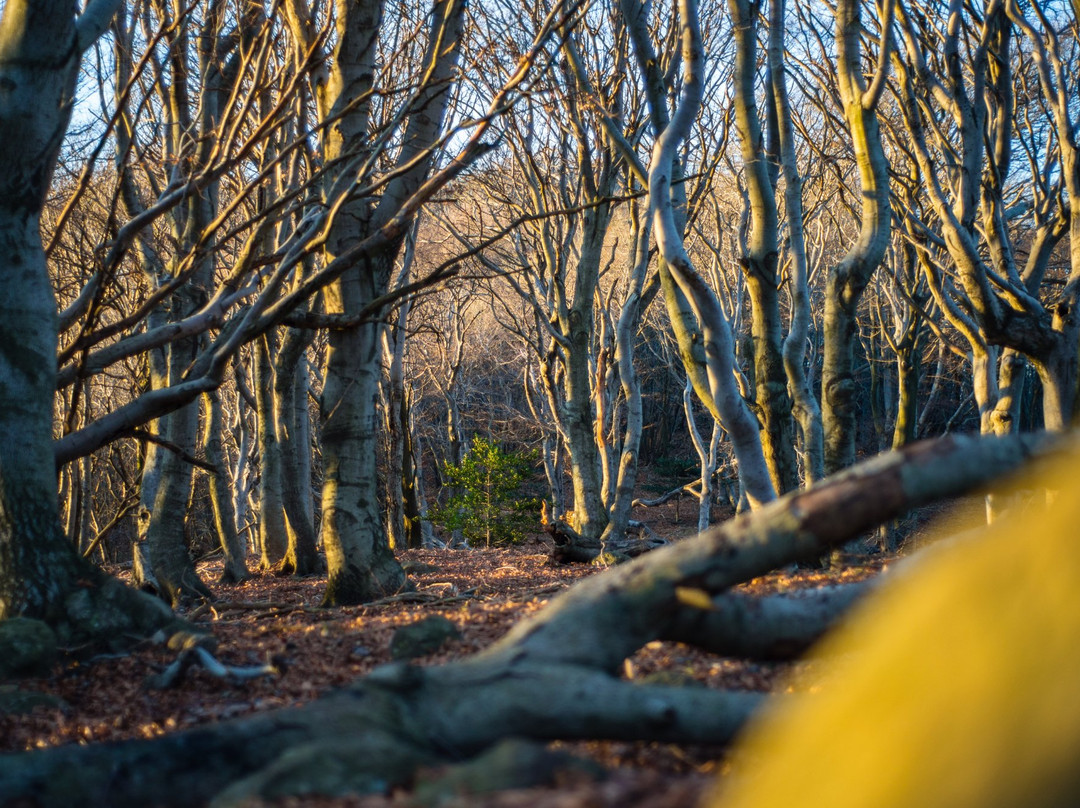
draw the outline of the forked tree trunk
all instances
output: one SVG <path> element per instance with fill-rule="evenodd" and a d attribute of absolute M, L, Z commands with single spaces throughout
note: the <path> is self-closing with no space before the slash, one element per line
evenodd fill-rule
<path fill-rule="evenodd" d="M 633 225 L 635 229 L 634 252 L 627 285 L 628 291 L 616 325 L 615 338 L 615 356 L 625 409 L 625 424 L 614 492 L 609 510 L 609 520 L 602 536 L 604 542 L 625 536 L 629 523 L 637 477 L 640 446 L 643 429 L 643 410 L 641 386 L 634 363 L 634 345 L 642 313 L 644 280 L 649 261 L 649 212 L 647 208 L 634 217 Z"/>
<path fill-rule="evenodd" d="M 891 233 L 891 206 L 887 160 L 881 142 L 877 111 L 892 42 L 891 26 L 894 3 L 888 0 L 881 28 L 885 33 L 879 45 L 881 52 L 873 84 L 868 88 L 864 76 L 861 41 L 864 34 L 861 18 L 862 4 L 857 0 L 840 0 L 835 8 L 838 86 L 858 168 L 861 209 L 859 236 L 839 262 L 829 267 L 826 279 L 824 321 L 824 350 L 821 391 L 826 473 L 832 473 L 854 463 L 858 405 L 853 367 L 856 332 L 856 310 L 863 291 L 884 257 Z"/>
<path fill-rule="evenodd" d="M 565 342 L 562 349 L 565 356 L 564 394 L 565 428 L 574 496 L 573 526 L 587 540 L 598 539 L 606 526 L 608 513 L 604 505 L 600 471 L 600 452 L 594 434 L 596 416 L 592 385 L 592 369 L 594 334 L 594 319 L 593 309 L 599 289 L 599 276 L 603 244 L 610 218 L 610 205 L 603 204 L 585 212 L 583 242 L 576 270 L 573 303 L 561 325 Z"/>
<path fill-rule="evenodd" d="M 792 111 L 787 90 L 784 39 L 786 31 L 786 4 L 784 0 L 774 0 L 769 7 L 768 61 L 773 102 L 776 112 L 781 165 L 785 186 L 784 194 L 787 222 L 787 241 L 791 260 L 790 277 L 791 312 L 788 333 L 783 342 L 782 357 L 792 400 L 792 412 L 801 433 L 805 485 L 809 485 L 824 477 L 824 452 L 821 408 L 809 382 L 805 358 L 811 320 L 811 304 L 809 292 L 809 271 L 803 227 L 802 178 L 798 170 Z"/>
<path fill-rule="evenodd" d="M 682 37 L 684 73 L 682 93 L 676 112 L 654 145 L 649 168 L 649 198 L 653 213 L 654 236 L 662 258 L 661 273 L 670 272 L 670 282 L 665 282 L 665 299 L 678 337 L 686 371 L 699 394 L 728 431 L 739 463 L 740 477 L 752 505 L 756 507 L 771 501 L 776 495 L 764 454 L 756 420 L 746 405 L 734 377 L 734 343 L 730 326 L 714 293 L 696 271 L 684 246 L 673 203 L 673 175 L 676 153 L 687 135 L 700 107 L 704 88 L 704 57 L 695 3 L 685 0 L 679 4 L 685 19 Z M 704 349 L 704 373 L 689 350 L 687 327 L 701 327 L 700 348 Z"/>
<path fill-rule="evenodd" d="M 749 202 L 751 227 L 745 254 L 740 258 L 751 305 L 751 327 L 756 413 L 761 424 L 761 439 L 773 486 L 778 494 L 798 487 L 792 406 L 782 354 L 782 331 L 778 294 L 779 228 L 773 161 L 777 156 L 766 151 L 758 110 L 755 84 L 758 70 L 757 43 L 758 6 L 745 0 L 729 0 L 735 46 L 734 85 L 735 122 L 738 130 Z M 775 117 L 776 104 L 769 104 Z"/>
<path fill-rule="evenodd" d="M 322 406 L 324 481 L 322 501 L 322 537 L 328 561 L 328 584 L 325 605 L 357 604 L 381 597 L 407 585 L 407 578 L 390 549 L 379 505 L 376 467 L 379 381 L 381 373 L 380 316 L 384 313 L 375 301 L 388 292 L 393 264 L 402 244 L 400 239 L 378 253 L 360 259 L 324 290 L 327 313 L 355 316 L 367 310 L 364 321 L 330 332 Z M 326 245 L 329 259 L 341 253 L 398 214 L 401 205 L 422 185 L 433 163 L 433 147 L 439 136 L 454 79 L 465 16 L 464 4 L 455 0 L 438 0 L 431 16 L 423 64 L 419 72 L 424 81 L 408 112 L 398 159 L 400 172 L 384 186 L 377 201 L 369 197 L 344 201 L 335 219 Z M 373 83 L 379 71 L 379 29 L 383 7 L 375 0 L 341 7 L 337 20 L 337 38 L 323 113 L 329 123 L 323 148 L 329 165 L 340 166 L 341 173 L 328 175 L 327 198 L 334 200 L 351 190 L 350 168 L 353 159 L 368 149 Z"/>

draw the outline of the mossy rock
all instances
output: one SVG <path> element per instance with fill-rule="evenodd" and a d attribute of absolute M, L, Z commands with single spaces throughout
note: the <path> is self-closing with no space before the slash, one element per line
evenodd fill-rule
<path fill-rule="evenodd" d="M 598 780 L 606 777 L 607 771 L 597 763 L 580 758 L 563 751 L 549 749 L 542 743 L 509 737 L 475 758 L 463 763 L 421 772 L 414 793 L 414 801 L 421 806 L 438 806 L 456 797 L 485 794 L 508 789 L 566 785 L 567 783 Z"/>
<path fill-rule="evenodd" d="M 445 617 L 434 615 L 400 628 L 394 634 L 390 644 L 391 656 L 396 660 L 412 659 L 439 651 L 447 642 L 460 638 L 461 634 L 455 624 Z"/>
<path fill-rule="evenodd" d="M 57 638 L 52 629 L 45 622 L 17 616 L 0 622 L 0 680 L 43 673 L 47 671 L 56 658 L 57 652 Z"/>
<path fill-rule="evenodd" d="M 631 560 L 630 555 L 616 551 L 605 551 L 596 556 L 590 563 L 592 566 L 605 567 L 615 566 Z"/>
<path fill-rule="evenodd" d="M 99 585 L 76 588 L 65 600 L 67 623 L 63 630 L 71 635 L 65 638 L 67 642 L 78 643 L 91 642 L 114 651 L 121 651 L 165 628 L 168 635 L 186 626 L 163 601 L 153 596 L 134 590 L 115 580 L 102 580 Z"/>
<path fill-rule="evenodd" d="M 61 698 L 51 694 L 29 690 L 23 690 L 10 686 L 0 686 L 0 715 L 21 715 L 30 714 L 37 708 L 66 710 L 69 705 Z"/>
<path fill-rule="evenodd" d="M 416 560 L 407 560 L 402 563 L 402 568 L 407 574 L 414 575 L 422 575 L 439 573 L 443 569 L 438 565 L 432 564 Z"/>

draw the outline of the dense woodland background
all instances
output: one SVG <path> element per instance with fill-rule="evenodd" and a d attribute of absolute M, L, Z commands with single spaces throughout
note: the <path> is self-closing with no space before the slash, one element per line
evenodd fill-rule
<path fill-rule="evenodd" d="M 670 542 L 644 525 L 641 509 L 678 495 L 694 498 L 699 532 L 735 510 L 758 515 L 644 567 L 664 579 L 666 609 L 689 608 L 777 565 L 809 559 L 924 500 L 962 490 L 1013 460 L 1041 439 L 958 449 L 969 469 L 932 492 L 887 464 L 953 473 L 951 449 L 915 449 L 811 488 L 863 458 L 947 433 L 1062 432 L 1072 423 L 1080 372 L 1080 187 L 1078 6 L 1060 0 L 642 3 L 628 0 L 522 3 L 434 1 L 91 0 L 87 3 L 0 3 L 0 398 L 12 405 L 0 417 L 0 618 L 41 618 L 70 646 L 148 632 L 173 617 L 101 576 L 99 565 L 132 562 L 132 583 L 181 610 L 214 596 L 194 559 L 220 550 L 224 583 L 256 574 L 325 575 L 324 607 L 376 602 L 412 586 L 394 550 L 511 543 L 543 532 L 557 560 L 614 563 Z M 567 660 L 608 673 L 637 646 L 680 631 L 646 618 L 619 640 L 582 628 L 554 640 L 572 606 L 534 633 L 522 627 L 485 658 L 504 665 Z M 734 562 L 705 549 L 753 535 Z M 841 491 L 855 510 L 843 513 L 825 491 Z M 994 520 L 1004 503 L 988 497 L 986 515 Z M 631 608 L 659 609 L 651 593 Z M 888 551 L 902 536 L 880 532 Z M 752 708 L 739 701 L 732 726 Z"/>
<path fill-rule="evenodd" d="M 355 99 L 329 99 L 344 79 L 342 43 L 352 17 L 322 5 L 148 2 L 125 5 L 83 60 L 73 118 L 42 216 L 42 233 L 61 316 L 56 424 L 65 530 L 77 547 L 116 561 L 137 541 L 158 544 L 157 523 L 186 530 L 168 542 L 253 552 L 264 569 L 310 571 L 323 510 L 332 504 L 323 474 L 333 409 L 323 384 L 342 384 L 330 357 L 363 330 L 363 454 L 376 492 L 363 528 L 400 547 L 462 540 L 448 504 L 464 494 L 452 476 L 479 437 L 509 456 L 537 458 L 518 496 L 545 501 L 547 520 L 565 520 L 586 539 L 626 535 L 627 501 L 684 486 L 702 502 L 701 527 L 717 504 L 740 504 L 739 471 L 763 462 L 750 448 L 738 462 L 699 353 L 683 362 L 660 285 L 645 173 L 668 106 L 684 89 L 678 11 L 600 3 L 520 8 L 489 2 L 466 11 L 408 3 L 348 13 L 379 21 Z M 1065 4 L 915 5 L 889 2 L 877 9 L 706 4 L 701 10 L 700 108 L 677 150 L 674 202 L 687 257 L 731 332 L 728 363 L 760 431 L 773 490 L 792 490 L 863 455 L 952 431 L 1006 432 L 1068 423 L 1077 380 L 1070 191 L 1075 181 L 1075 20 Z M 353 217 L 389 219 L 427 175 L 445 173 L 467 138 L 468 164 L 428 196 L 377 257 L 381 268 L 356 267 L 326 286 L 334 239 L 348 244 Z M 208 382 L 202 366 L 253 308 L 273 312 L 220 356 Z M 339 302 L 348 274 L 379 276 L 356 302 Z M 453 23 L 449 52 L 433 62 L 428 38 Z M 189 385 L 160 418 L 150 400 Z M 418 137 L 421 101 L 438 108 Z M 637 466 L 648 468 L 651 490 L 635 490 Z M 181 574 L 157 569 L 165 592 Z M 686 341 L 708 324 L 698 312 Z"/>

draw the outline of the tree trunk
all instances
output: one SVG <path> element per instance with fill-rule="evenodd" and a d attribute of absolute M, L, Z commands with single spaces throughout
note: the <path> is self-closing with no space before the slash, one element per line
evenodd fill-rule
<path fill-rule="evenodd" d="M 204 419 L 203 444 L 206 461 L 215 469 L 209 476 L 209 488 L 215 528 L 224 556 L 224 565 L 220 581 L 224 583 L 235 583 L 250 578 L 246 563 L 246 552 L 237 530 L 236 516 L 230 484 L 231 480 L 226 470 L 226 460 L 221 441 L 223 426 L 222 410 L 219 392 L 215 390 L 204 395 Z"/>
<path fill-rule="evenodd" d="M 402 244 L 400 238 L 378 253 L 360 259 L 324 290 L 327 313 L 353 315 L 366 311 L 367 317 L 357 324 L 330 331 L 322 409 L 322 434 L 324 469 L 322 533 L 329 571 L 325 605 L 357 604 L 380 597 L 408 585 L 405 575 L 390 550 L 379 506 L 376 468 L 378 387 L 381 374 L 380 317 L 386 313 L 375 302 L 388 291 L 393 265 Z M 398 171 L 381 189 L 377 200 L 367 197 L 344 200 L 333 222 L 326 247 L 330 259 L 400 214 L 401 207 L 427 178 L 455 76 L 465 14 L 464 3 L 439 0 L 430 19 L 419 87 L 408 111 L 397 160 Z M 327 163 L 340 166 L 345 173 L 328 175 L 327 198 L 335 202 L 354 185 L 348 173 L 355 157 L 365 154 L 369 146 L 374 81 L 379 71 L 379 30 L 382 8 L 373 0 L 342 7 L 336 21 L 337 36 L 323 117 L 328 123 L 324 146 Z"/>
<path fill-rule="evenodd" d="M 254 392 L 257 408 L 257 446 L 260 470 L 258 492 L 258 542 L 260 550 L 260 569 L 264 571 L 275 570 L 284 559 L 288 540 L 282 492 L 283 462 L 277 415 L 282 411 L 275 400 L 276 379 L 271 355 L 278 352 L 271 347 L 271 342 L 276 343 L 271 332 L 256 341 L 253 347 L 255 355 Z M 286 384 L 292 380 L 282 380 Z"/>
<path fill-rule="evenodd" d="M 615 339 L 615 358 L 618 365 L 618 373 L 626 408 L 625 425 L 614 492 L 609 510 L 609 520 L 602 537 L 603 541 L 625 536 L 629 523 L 637 477 L 641 438 L 643 429 L 643 411 L 641 385 L 634 363 L 634 344 L 642 316 L 644 280 L 649 261 L 649 217 L 647 208 L 632 220 L 635 231 L 634 252 L 628 280 L 628 292 L 616 324 Z"/>
<path fill-rule="evenodd" d="M 423 525 L 425 509 L 421 502 L 422 492 L 422 484 L 417 461 L 418 453 L 414 438 L 414 424 L 412 414 L 412 393 L 407 389 L 401 400 L 400 413 L 403 440 L 402 455 L 402 507 L 404 527 L 405 546 L 411 549 L 417 549 L 431 544 L 425 538 Z"/>
<path fill-rule="evenodd" d="M 785 185 L 784 196 L 786 212 L 788 250 L 791 258 L 790 281 L 791 312 L 788 333 L 782 345 L 782 357 L 792 400 L 792 412 L 801 433 L 805 485 L 809 485 L 824 477 L 824 446 L 820 405 L 811 387 L 805 364 L 806 347 L 811 321 L 811 304 L 809 292 L 809 274 L 803 224 L 802 181 L 798 168 L 791 107 L 787 90 L 784 39 L 786 28 L 786 2 L 782 0 L 770 3 L 768 59 L 772 97 L 776 112 L 781 166 Z"/>
<path fill-rule="evenodd" d="M 682 2 L 683 11 L 688 17 L 683 29 L 684 84 L 678 108 L 654 146 L 649 167 L 649 197 L 653 215 L 654 236 L 662 258 L 660 271 L 670 316 L 678 338 L 685 368 L 699 394 L 728 431 L 739 463 L 740 477 L 753 506 L 760 506 L 774 499 L 776 494 L 764 456 L 757 423 L 742 396 L 734 377 L 734 344 L 730 326 L 714 293 L 696 271 L 686 250 L 676 218 L 672 184 L 676 152 L 687 135 L 700 107 L 703 93 L 703 55 L 696 9 L 691 2 Z M 690 332 L 694 319 L 701 329 L 697 350 L 704 350 L 705 374 L 691 351 Z"/>
<path fill-rule="evenodd" d="M 418 530 L 412 530 L 416 514 L 412 478 L 410 422 L 404 373 L 405 345 L 411 301 L 406 300 L 398 309 L 397 320 L 384 331 L 385 346 L 389 359 L 385 395 L 387 462 L 386 480 L 387 498 L 387 526 L 389 543 L 392 548 L 419 547 L 421 540 Z M 415 244 L 416 224 L 407 242 L 397 283 L 401 285 L 410 279 Z M 410 513 L 406 506 L 407 492 L 412 498 Z"/>
<path fill-rule="evenodd" d="M 380 324 L 368 322 L 346 330 L 330 332 L 325 385 L 323 390 L 321 431 L 323 454 L 322 540 L 328 563 L 328 583 L 323 605 L 361 604 L 397 592 L 407 585 L 406 577 L 389 546 L 379 502 L 376 462 L 379 385 L 381 364 Z M 354 311 L 375 297 L 371 284 L 377 270 L 371 267 L 361 267 L 327 291 L 328 310 Z M 363 286 L 368 286 L 368 294 L 362 294 Z"/>
<path fill-rule="evenodd" d="M 826 473 L 833 473 L 852 464 L 855 458 L 856 423 L 858 410 L 853 370 L 857 306 L 862 293 L 884 256 L 891 232 L 891 204 L 889 188 L 889 166 L 882 146 L 877 115 L 877 106 L 892 44 L 891 29 L 893 4 L 889 3 L 882 27 L 888 34 L 880 44 L 881 52 L 874 82 L 868 90 L 864 76 L 861 42 L 862 35 L 861 4 L 858 0 L 840 0 L 835 9 L 838 85 L 857 164 L 861 197 L 860 235 L 840 262 L 829 267 L 826 280 L 824 322 L 824 351 L 821 386 Z"/>
<path fill-rule="evenodd" d="M 274 406 L 281 466 L 281 501 L 288 546 L 277 570 L 281 574 L 309 575 L 319 571 L 321 564 L 318 554 L 312 504 L 310 422 L 308 404 L 309 373 L 304 353 L 314 337 L 312 332 L 289 328 L 285 330 L 274 364 Z"/>
<path fill-rule="evenodd" d="M 130 634 L 148 633 L 175 620 L 169 610 L 161 604 L 114 581 L 80 558 L 60 530 L 52 430 L 57 341 L 56 308 L 38 228 L 42 207 L 69 118 L 81 50 L 91 44 L 106 25 L 117 4 L 97 3 L 76 21 L 73 4 L 54 0 L 32 3 L 9 0 L 0 17 L 0 136 L 4 149 L 0 151 L 0 398 L 4 403 L 0 410 L 0 620 L 24 615 L 48 621 L 65 645 L 88 643 L 93 645 L 124 644 Z"/>
<path fill-rule="evenodd" d="M 899 346 L 896 359 L 897 371 L 898 403 L 891 448 L 899 449 L 915 440 L 918 418 L 918 393 L 921 376 L 920 372 L 922 345 L 920 340 L 914 339 L 911 343 Z"/>
<path fill-rule="evenodd" d="M 565 367 L 565 414 L 564 419 L 574 496 L 574 528 L 588 539 L 598 539 L 606 526 L 608 514 L 605 506 L 600 475 L 600 451 L 595 436 L 596 411 L 592 383 L 592 363 L 595 357 L 595 324 L 594 309 L 599 291 L 599 277 L 604 241 L 611 218 L 611 206 L 605 202 L 584 212 L 582 243 L 576 267 L 573 302 L 560 323 L 565 342 L 562 347 Z M 601 182 L 604 186 L 611 182 L 605 169 Z M 592 189 L 597 196 L 605 193 L 608 188 Z"/>
<path fill-rule="evenodd" d="M 192 402 L 169 416 L 169 436 L 172 446 L 161 454 L 161 475 L 146 536 L 146 543 L 152 570 L 159 588 L 159 595 L 174 606 L 187 598 L 210 598 L 213 594 L 199 577 L 187 546 L 185 526 L 193 479 L 193 467 L 188 459 L 193 456 L 196 443 L 199 411 L 197 402 Z"/>
<path fill-rule="evenodd" d="M 757 72 L 757 6 L 744 0 L 729 0 L 736 51 L 734 77 L 735 118 L 740 142 L 749 202 L 751 227 L 745 254 L 740 259 L 750 298 L 756 414 L 761 425 L 761 442 L 775 492 L 782 493 L 797 487 L 794 432 L 785 370 L 781 353 L 782 335 L 778 290 L 779 227 L 773 174 L 775 154 L 767 154 L 758 113 L 755 84 Z M 769 105 L 775 116 L 775 102 Z"/>

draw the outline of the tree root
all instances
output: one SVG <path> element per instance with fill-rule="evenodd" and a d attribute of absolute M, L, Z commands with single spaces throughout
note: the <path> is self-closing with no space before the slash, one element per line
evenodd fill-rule
<path fill-rule="evenodd" d="M 284 672 L 284 664 L 279 661 L 271 661 L 259 666 L 231 666 L 221 663 L 205 648 L 198 643 L 182 650 L 176 659 L 163 672 L 148 677 L 144 682 L 144 688 L 154 690 L 169 689 L 180 684 L 188 671 L 193 667 L 200 667 L 212 676 L 238 684 L 248 680 L 265 676 L 277 676 Z"/>
<path fill-rule="evenodd" d="M 1031 456 L 1058 447 L 1043 436 L 1024 435 L 996 441 L 956 436 L 886 454 L 706 533 L 579 582 L 533 618 L 524 620 L 491 648 L 464 661 L 424 670 L 401 662 L 383 666 L 353 686 L 300 708 L 270 712 L 158 739 L 88 747 L 69 746 L 32 754 L 0 756 L 0 793 L 8 800 L 43 806 L 192 805 L 215 799 L 215 806 L 228 806 L 250 797 L 378 791 L 409 782 L 419 766 L 475 756 L 503 738 L 648 740 L 710 744 L 724 744 L 763 700 L 763 694 L 635 684 L 615 678 L 628 655 L 659 637 L 687 639 L 708 647 L 754 649 L 754 634 L 772 622 L 782 629 L 755 652 L 767 655 L 805 641 L 851 601 L 856 592 L 846 587 L 818 596 L 792 597 L 745 602 L 725 594 L 730 586 L 801 558 L 809 558 L 915 506 L 965 493 L 1011 470 Z"/>

